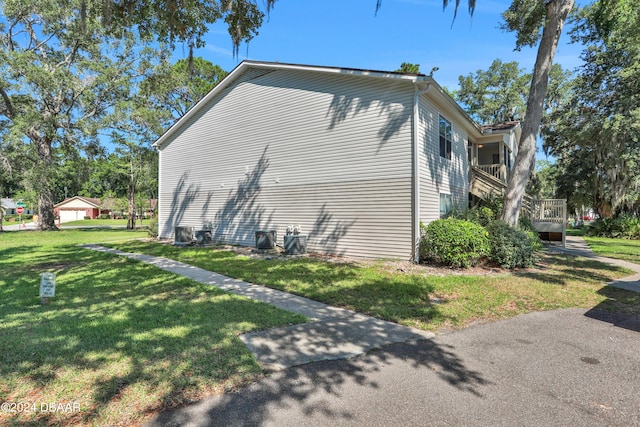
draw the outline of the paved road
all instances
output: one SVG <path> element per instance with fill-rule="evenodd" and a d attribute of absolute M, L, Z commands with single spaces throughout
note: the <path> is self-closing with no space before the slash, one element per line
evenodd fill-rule
<path fill-rule="evenodd" d="M 595 310 L 570 309 L 529 314 L 502 321 L 474 326 L 464 330 L 413 343 L 394 344 L 352 359 L 312 363 L 283 370 L 236 393 L 212 398 L 162 416 L 150 422 L 148 426 L 259 426 L 422 426 L 426 425 L 511 426 L 603 426 L 607 425 L 640 426 L 640 316 L 630 317 L 608 314 Z"/>
<path fill-rule="evenodd" d="M 19 224 L 3 225 L 3 230 L 6 231 L 14 231 L 31 230 L 35 230 L 36 226 L 35 222 L 30 222 L 23 225 Z"/>

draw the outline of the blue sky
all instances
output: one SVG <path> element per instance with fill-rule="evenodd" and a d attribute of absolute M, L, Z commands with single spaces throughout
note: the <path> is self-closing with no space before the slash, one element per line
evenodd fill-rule
<path fill-rule="evenodd" d="M 206 37 L 206 47 L 198 50 L 197 54 L 229 71 L 244 59 L 394 71 L 403 61 L 420 64 L 422 73 L 428 74 L 432 67 L 440 68 L 433 76 L 440 84 L 453 90 L 458 88 L 458 76 L 487 69 L 493 60 L 516 61 L 529 73 L 534 66 L 536 49 L 526 48 L 519 52 L 515 51 L 515 34 L 500 31 L 501 14 L 510 4 L 510 0 L 478 0 L 475 15 L 471 18 L 468 13 L 466 0 L 462 0 L 458 15 L 452 27 L 453 9 L 451 5 L 443 12 L 441 0 L 383 0 L 382 7 L 375 17 L 375 0 L 278 0 L 269 18 L 260 30 L 259 35 L 247 46 L 241 46 L 239 57 L 233 58 L 231 43 L 224 23 L 214 25 Z M 555 60 L 565 68 L 573 70 L 579 65 L 580 46 L 569 44 L 569 37 L 563 33 Z M 186 53 L 178 47 L 177 55 Z"/>

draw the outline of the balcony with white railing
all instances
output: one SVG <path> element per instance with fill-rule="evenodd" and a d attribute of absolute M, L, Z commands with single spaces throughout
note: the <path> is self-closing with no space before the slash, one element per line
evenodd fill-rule
<path fill-rule="evenodd" d="M 505 183 L 507 183 L 508 178 L 508 174 L 506 166 L 502 164 L 485 164 L 481 165 L 475 165 L 474 167 L 481 171 L 482 171 L 488 174 Z"/>

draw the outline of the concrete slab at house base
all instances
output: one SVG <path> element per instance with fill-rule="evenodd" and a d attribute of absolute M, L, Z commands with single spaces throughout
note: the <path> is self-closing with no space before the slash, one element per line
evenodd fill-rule
<path fill-rule="evenodd" d="M 165 258 L 142 254 L 129 253 L 96 245 L 81 245 L 85 248 L 127 257 L 155 266 L 163 270 L 184 276 L 202 283 L 215 286 L 225 291 L 267 303 L 283 309 L 303 315 L 312 320 L 307 323 L 241 335 L 241 339 L 265 369 L 278 370 L 313 362 L 353 357 L 389 344 L 415 341 L 434 337 L 433 333 L 407 327 L 331 306 L 299 296 L 230 278 L 217 273 Z"/>

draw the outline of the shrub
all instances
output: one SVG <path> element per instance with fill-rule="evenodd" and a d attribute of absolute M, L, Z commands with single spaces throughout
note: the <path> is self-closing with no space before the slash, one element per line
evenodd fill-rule
<path fill-rule="evenodd" d="M 621 214 L 617 216 L 608 218 L 599 218 L 593 223 L 591 225 L 588 232 L 592 235 L 603 237 L 633 239 L 640 239 L 640 218 L 636 216 L 628 214 Z"/>
<path fill-rule="evenodd" d="M 487 232 L 485 228 L 469 221 L 452 218 L 435 220 L 427 226 L 421 224 L 420 261 L 427 260 L 443 263 L 457 267 L 468 267 L 477 263 L 489 254 L 490 247 Z"/>
<path fill-rule="evenodd" d="M 502 221 L 495 221 L 488 226 L 491 249 L 489 258 L 504 268 L 530 267 L 537 262 L 536 252 L 543 247 L 536 232 L 530 231 L 525 231 L 514 228 Z"/>
<path fill-rule="evenodd" d="M 89 220 L 92 218 L 90 216 L 86 216 L 85 214 L 84 219 L 85 220 Z"/>
<path fill-rule="evenodd" d="M 148 235 L 153 238 L 157 238 L 158 236 L 158 222 L 157 217 L 153 217 L 155 218 L 150 219 L 148 227 Z"/>
<path fill-rule="evenodd" d="M 467 217 L 468 220 L 485 227 L 495 220 L 496 214 L 489 206 L 475 206 L 469 210 Z"/>
<path fill-rule="evenodd" d="M 110 219 L 110 215 L 108 214 L 100 214 L 99 218 L 105 220 L 106 220 Z"/>
<path fill-rule="evenodd" d="M 519 218 L 518 223 L 518 227 L 522 230 L 528 232 L 535 231 L 535 229 L 533 225 L 533 223 L 530 218 L 524 215 L 520 215 Z M 537 237 L 537 232 L 536 235 Z"/>

